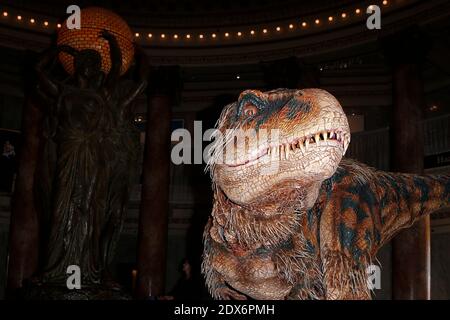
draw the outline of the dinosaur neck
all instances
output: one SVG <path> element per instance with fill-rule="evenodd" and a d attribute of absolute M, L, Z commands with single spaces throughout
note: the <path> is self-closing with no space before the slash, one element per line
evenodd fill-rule
<path fill-rule="evenodd" d="M 287 188 L 285 184 L 283 188 L 276 188 L 265 196 L 252 203 L 244 205 L 237 204 L 228 199 L 224 193 L 217 187 L 215 191 L 215 201 L 213 211 L 213 215 L 218 224 L 223 230 L 223 242 L 230 244 L 234 243 L 249 249 L 258 247 L 262 245 L 267 247 L 276 246 L 288 240 L 294 234 L 304 227 L 305 217 L 311 213 L 319 193 L 320 186 L 320 182 L 315 182 L 305 187 Z"/>

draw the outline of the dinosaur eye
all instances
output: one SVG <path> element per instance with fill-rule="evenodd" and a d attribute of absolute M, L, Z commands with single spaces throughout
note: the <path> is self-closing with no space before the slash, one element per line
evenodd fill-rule
<path fill-rule="evenodd" d="M 243 114 L 247 116 L 251 116 L 256 115 L 257 111 L 257 108 L 255 106 L 251 105 L 246 105 L 243 110 Z"/>

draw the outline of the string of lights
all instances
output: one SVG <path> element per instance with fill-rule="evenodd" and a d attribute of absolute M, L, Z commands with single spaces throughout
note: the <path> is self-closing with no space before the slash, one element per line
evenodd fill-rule
<path fill-rule="evenodd" d="M 366 9 L 362 6 L 349 8 L 336 13 L 320 17 L 300 19 L 296 22 L 293 21 L 283 25 L 276 25 L 272 27 L 249 27 L 244 30 L 216 32 L 175 32 L 171 33 L 163 32 L 159 33 L 153 32 L 149 32 L 135 31 L 134 35 L 137 41 L 152 41 L 157 39 L 161 41 L 172 39 L 174 41 L 203 41 L 209 39 L 212 41 L 216 41 L 220 39 L 244 39 L 248 40 L 259 39 L 273 35 L 310 29 L 324 27 L 327 25 L 348 21 L 353 17 L 362 16 Z M 37 28 L 41 28 L 45 30 L 56 30 L 61 28 L 61 23 L 47 19 L 39 20 L 35 17 L 25 17 L 25 15 L 10 12 L 7 10 L 3 10 L 0 17 L 0 21 L 5 20 L 13 21 L 18 24 L 24 27 Z M 389 5 L 389 0 L 378 1 L 381 8 Z M 375 4 L 368 5 L 369 8 Z"/>

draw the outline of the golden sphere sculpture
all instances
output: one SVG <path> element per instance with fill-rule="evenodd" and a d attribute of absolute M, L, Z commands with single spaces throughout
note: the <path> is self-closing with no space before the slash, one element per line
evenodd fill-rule
<path fill-rule="evenodd" d="M 99 36 L 102 30 L 106 30 L 113 34 L 116 38 L 122 54 L 122 61 L 121 74 L 124 74 L 129 68 L 132 62 L 134 54 L 133 35 L 131 30 L 128 25 L 120 16 L 109 10 L 98 7 L 88 7 L 81 10 L 81 29 L 68 29 L 66 21 L 62 24 L 57 36 L 57 44 L 70 46 L 78 50 L 91 49 L 98 51 L 100 53 L 102 61 L 102 71 L 106 73 L 110 72 L 111 64 L 109 46 L 108 42 Z M 65 70 L 72 75 L 74 71 L 73 56 L 63 52 L 59 54 L 59 59 Z"/>

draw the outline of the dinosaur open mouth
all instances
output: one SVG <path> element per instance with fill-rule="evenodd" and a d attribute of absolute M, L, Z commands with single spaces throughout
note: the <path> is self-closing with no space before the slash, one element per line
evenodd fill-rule
<path fill-rule="evenodd" d="M 265 156 L 268 155 L 272 157 L 272 159 L 289 160 L 290 154 L 294 154 L 300 151 L 304 154 L 313 146 L 328 145 L 329 140 L 345 149 L 349 141 L 349 135 L 341 129 L 337 129 L 335 130 L 328 130 L 298 138 L 286 143 L 282 143 L 277 145 L 260 148 L 258 152 L 248 156 L 246 160 L 232 163 L 226 163 L 227 166 L 232 167 L 237 167 L 253 163 Z"/>

